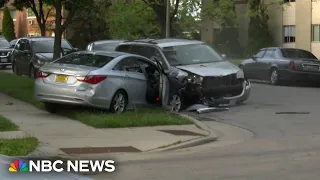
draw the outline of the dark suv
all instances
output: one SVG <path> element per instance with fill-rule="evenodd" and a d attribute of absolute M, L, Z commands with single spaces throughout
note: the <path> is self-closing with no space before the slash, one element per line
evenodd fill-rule
<path fill-rule="evenodd" d="M 17 42 L 12 52 L 12 69 L 15 74 L 20 75 L 26 75 L 30 77 L 35 77 L 37 70 L 43 65 L 52 61 L 53 60 L 54 44 L 54 37 L 27 37 L 25 38 L 20 38 Z M 61 56 L 77 51 L 78 49 L 72 47 L 70 43 L 63 38 L 61 44 L 62 52 Z"/>
<path fill-rule="evenodd" d="M 248 99 L 251 88 L 251 84 L 244 76 L 243 70 L 242 70 L 235 65 L 225 60 L 226 55 L 221 55 L 215 51 L 212 47 L 201 41 L 182 39 L 143 39 L 141 40 L 127 41 L 119 45 L 115 50 L 118 51 L 141 55 L 157 62 L 161 63 L 166 72 L 171 76 L 174 77 L 186 85 L 183 98 L 208 105 L 225 104 L 238 104 Z"/>
<path fill-rule="evenodd" d="M 5 68 L 10 65 L 11 65 L 11 58 L 10 58 L 12 50 L 12 47 L 5 37 L 1 36 L 0 37 L 0 64 L 1 68 Z"/>

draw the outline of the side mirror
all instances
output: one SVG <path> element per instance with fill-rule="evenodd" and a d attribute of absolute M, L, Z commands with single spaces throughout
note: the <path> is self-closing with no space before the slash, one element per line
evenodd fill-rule
<path fill-rule="evenodd" d="M 228 59 L 227 58 L 227 55 L 225 54 L 223 54 L 221 55 L 224 60 Z"/>
<path fill-rule="evenodd" d="M 13 44 L 9 47 L 12 48 L 16 47 L 15 46 L 15 44 Z"/>

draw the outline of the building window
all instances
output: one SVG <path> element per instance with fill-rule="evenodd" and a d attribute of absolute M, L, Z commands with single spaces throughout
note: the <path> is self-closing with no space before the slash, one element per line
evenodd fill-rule
<path fill-rule="evenodd" d="M 13 11 L 10 11 L 11 18 L 14 20 L 16 20 L 16 10 L 11 10 Z"/>
<path fill-rule="evenodd" d="M 293 25 L 289 25 L 291 26 L 284 26 L 284 43 L 294 43 L 295 41 L 295 26 Z"/>
<path fill-rule="evenodd" d="M 319 29 L 320 25 L 312 25 L 312 41 L 320 41 L 319 36 L 320 34 Z"/>
<path fill-rule="evenodd" d="M 30 9 L 27 9 L 27 17 L 31 18 L 29 17 L 35 17 L 35 16 L 34 12 Z"/>
<path fill-rule="evenodd" d="M 285 3 L 295 2 L 295 0 L 284 0 L 284 4 Z"/>

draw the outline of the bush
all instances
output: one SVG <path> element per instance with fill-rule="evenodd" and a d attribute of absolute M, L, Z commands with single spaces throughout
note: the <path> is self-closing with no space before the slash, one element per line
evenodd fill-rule
<path fill-rule="evenodd" d="M 8 7 L 4 7 L 3 13 L 2 30 L 2 35 L 9 41 L 10 41 L 14 39 L 16 39 L 15 34 L 15 32 L 13 20 L 12 18 L 9 10 Z"/>

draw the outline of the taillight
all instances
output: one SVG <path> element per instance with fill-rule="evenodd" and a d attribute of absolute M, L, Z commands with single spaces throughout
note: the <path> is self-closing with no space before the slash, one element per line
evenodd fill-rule
<path fill-rule="evenodd" d="M 51 74 L 43 72 L 42 71 L 38 71 L 36 75 L 36 78 L 45 78 L 49 76 Z"/>
<path fill-rule="evenodd" d="M 289 66 L 290 71 L 291 70 L 295 70 L 295 65 L 293 61 L 290 61 Z"/>
<path fill-rule="evenodd" d="M 107 77 L 108 76 L 93 75 L 89 76 L 81 77 L 76 77 L 78 81 L 85 82 L 91 84 L 97 84 L 106 79 Z"/>

